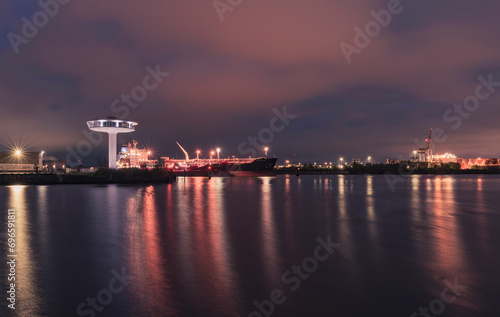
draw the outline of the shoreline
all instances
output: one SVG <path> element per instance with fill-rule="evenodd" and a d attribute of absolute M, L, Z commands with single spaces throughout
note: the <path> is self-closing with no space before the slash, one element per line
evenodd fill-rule
<path fill-rule="evenodd" d="M 88 174 L 4 174 L 0 174 L 0 186 L 25 185 L 75 185 L 79 184 L 94 185 L 121 184 L 158 184 L 165 183 L 170 184 L 176 182 L 179 176 L 171 175 L 164 177 L 115 178 Z M 330 171 L 302 171 L 297 175 L 296 171 L 276 171 L 275 175 L 268 176 L 291 175 L 298 176 L 307 175 L 375 175 L 375 176 L 392 175 L 410 176 L 415 175 L 499 175 L 500 171 L 491 172 L 479 171 L 430 173 L 419 172 L 415 173 L 393 173 L 389 172 L 381 173 L 372 173 L 368 172 L 362 173 L 357 173 Z M 204 176 L 180 176 L 183 177 L 206 177 Z M 214 178 L 219 178 L 219 176 L 211 176 Z M 234 176 L 226 176 L 229 177 L 236 177 Z"/>
<path fill-rule="evenodd" d="M 388 171 L 382 172 L 349 172 L 327 171 L 300 171 L 298 176 L 303 175 L 496 175 L 500 174 L 500 170 L 495 171 L 475 170 L 468 170 L 464 172 L 411 172 L 413 173 L 397 172 Z M 275 175 L 297 175 L 297 171 L 275 171 Z"/>
<path fill-rule="evenodd" d="M 135 184 L 158 183 L 171 183 L 175 182 L 177 177 L 172 173 L 160 170 L 158 171 L 129 171 L 125 172 L 109 171 L 99 172 L 92 174 L 38 174 L 34 173 L 26 174 L 17 174 L 13 173 L 7 174 L 0 174 L 0 186 L 13 185 L 32 185 L 85 184 Z"/>

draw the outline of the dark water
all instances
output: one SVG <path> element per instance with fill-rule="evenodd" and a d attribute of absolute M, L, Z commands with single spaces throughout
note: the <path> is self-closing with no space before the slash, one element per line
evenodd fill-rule
<path fill-rule="evenodd" d="M 189 178 L 172 185 L 138 186 L 0 186 L 1 235 L 0 253 L 7 258 L 7 209 L 16 208 L 16 311 L 7 308 L 7 259 L 0 266 L 2 291 L 1 316 L 78 316 L 77 307 L 82 303 L 80 316 L 146 316 L 410 316 L 421 307 L 429 310 L 429 316 L 500 316 L 500 176 L 412 176 L 397 184 L 392 192 L 384 176 L 279 176 L 275 178 Z M 115 277 L 124 271 L 134 279 L 121 282 Z M 100 298 L 93 309 L 85 301 Z M 263 307 L 264 313 L 258 312 L 254 301 Z M 328 241 L 341 245 L 327 247 Z"/>

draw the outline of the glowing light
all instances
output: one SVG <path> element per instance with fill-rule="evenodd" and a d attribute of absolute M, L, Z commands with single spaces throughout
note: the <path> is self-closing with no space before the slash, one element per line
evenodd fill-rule
<path fill-rule="evenodd" d="M 438 159 L 449 158 L 457 158 L 457 156 L 453 154 L 449 153 L 445 153 L 441 155 L 435 155 L 434 157 Z"/>
<path fill-rule="evenodd" d="M 2 135 L 2 141 L 0 141 L 0 145 L 1 145 L 8 149 L 10 158 L 9 156 L 10 161 L 18 163 L 22 162 L 25 158 L 29 149 L 31 141 L 34 136 L 28 136 L 24 134 L 15 133 L 14 136 L 11 132 L 11 140 L 9 140 Z"/>

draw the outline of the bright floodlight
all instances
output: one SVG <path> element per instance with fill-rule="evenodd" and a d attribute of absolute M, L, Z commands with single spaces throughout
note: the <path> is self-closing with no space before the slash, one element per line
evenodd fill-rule
<path fill-rule="evenodd" d="M 21 151 L 20 150 L 16 150 L 15 153 L 18 157 L 19 156 L 21 155 Z"/>
<path fill-rule="evenodd" d="M 114 117 L 107 117 L 109 118 L 87 121 L 87 125 L 91 131 L 99 132 L 108 133 L 109 137 L 109 161 L 109 168 L 116 169 L 117 153 L 117 133 L 129 133 L 135 131 L 135 127 L 138 123 L 130 121 L 121 120 Z"/>

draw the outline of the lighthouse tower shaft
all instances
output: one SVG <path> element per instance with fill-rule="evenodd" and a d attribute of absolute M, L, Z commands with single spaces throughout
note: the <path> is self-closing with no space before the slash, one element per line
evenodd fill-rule
<path fill-rule="evenodd" d="M 110 169 L 116 169 L 117 167 L 117 133 L 113 133 L 112 132 L 108 133 L 108 165 Z"/>

